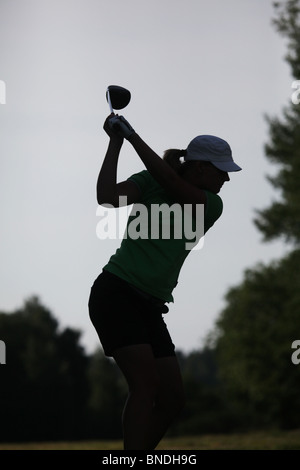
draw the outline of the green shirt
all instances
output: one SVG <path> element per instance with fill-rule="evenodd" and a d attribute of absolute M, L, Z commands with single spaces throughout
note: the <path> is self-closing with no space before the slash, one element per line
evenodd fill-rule
<path fill-rule="evenodd" d="M 184 223 L 190 224 L 190 230 L 195 230 L 200 227 L 200 237 L 204 234 L 222 214 L 223 206 L 221 197 L 205 190 L 207 201 L 204 213 L 200 221 L 195 218 L 172 198 L 146 170 L 129 177 L 129 180 L 135 182 L 141 190 L 141 198 L 139 204 L 134 204 L 132 211 L 128 219 L 126 231 L 120 247 L 110 259 L 104 269 L 118 276 L 134 286 L 153 296 L 168 302 L 173 302 L 172 290 L 177 286 L 179 274 L 184 261 L 191 250 L 192 232 L 185 230 Z M 158 218 L 159 207 L 167 209 L 161 212 Z M 174 205 L 176 205 L 176 211 L 169 210 Z"/>

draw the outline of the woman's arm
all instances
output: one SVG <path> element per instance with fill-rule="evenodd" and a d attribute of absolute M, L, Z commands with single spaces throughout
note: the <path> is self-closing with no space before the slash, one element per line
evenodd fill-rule
<path fill-rule="evenodd" d="M 104 129 L 110 138 L 109 144 L 107 150 L 97 181 L 97 198 L 98 204 L 102 205 L 109 204 L 119 208 L 119 196 L 127 196 L 127 204 L 129 205 L 137 201 L 140 195 L 140 192 L 138 188 L 133 182 L 125 181 L 117 184 L 117 171 L 118 161 L 123 142 L 123 138 L 111 129 L 106 119 L 104 125 Z"/>
<path fill-rule="evenodd" d="M 115 201 L 116 190 L 117 180 L 117 168 L 119 156 L 122 145 L 121 141 L 119 142 L 114 139 L 110 139 L 106 154 L 102 165 L 99 174 L 97 182 L 97 200 L 99 204 L 107 203 L 112 204 L 112 201 Z"/>
<path fill-rule="evenodd" d="M 128 139 L 138 154 L 150 173 L 159 183 L 166 190 L 176 197 L 178 202 L 186 204 L 206 204 L 206 196 L 204 191 L 186 181 L 181 177 L 160 157 L 145 143 L 137 133 L 133 133 Z"/>

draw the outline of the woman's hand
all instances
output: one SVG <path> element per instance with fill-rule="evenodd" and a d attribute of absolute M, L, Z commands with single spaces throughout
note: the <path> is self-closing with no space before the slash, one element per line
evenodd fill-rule
<path fill-rule="evenodd" d="M 104 131 L 105 131 L 112 141 L 116 142 L 114 143 L 122 144 L 124 139 L 123 137 L 119 135 L 117 131 L 113 129 L 112 128 L 109 123 L 109 119 L 110 119 L 116 115 L 113 113 L 106 118 L 106 119 L 103 126 Z"/>
<path fill-rule="evenodd" d="M 122 137 L 128 140 L 135 132 L 134 130 L 127 120 L 122 116 L 116 115 L 109 119 L 109 123 L 110 127 Z"/>

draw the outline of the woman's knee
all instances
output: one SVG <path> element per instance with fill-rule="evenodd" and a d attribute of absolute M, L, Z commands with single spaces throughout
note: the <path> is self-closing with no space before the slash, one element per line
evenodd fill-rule
<path fill-rule="evenodd" d="M 172 392 L 168 394 L 164 393 L 158 394 L 156 402 L 156 406 L 167 415 L 170 420 L 176 418 L 182 411 L 185 406 L 185 395 L 184 390 L 179 388 L 178 390 L 172 390 Z"/>
<path fill-rule="evenodd" d="M 131 380 L 128 384 L 130 393 L 137 393 L 149 396 L 154 400 L 159 392 L 159 385 L 160 383 L 158 374 L 149 374 L 149 373 L 142 376 L 136 377 L 135 380 Z"/>

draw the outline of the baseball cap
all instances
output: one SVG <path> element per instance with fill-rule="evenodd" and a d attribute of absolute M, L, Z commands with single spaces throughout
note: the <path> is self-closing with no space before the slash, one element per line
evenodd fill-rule
<path fill-rule="evenodd" d="M 196 160 L 203 161 L 209 161 L 216 167 L 221 170 L 227 172 L 239 171 L 243 168 L 240 167 L 233 161 L 231 148 L 226 141 L 218 137 L 211 135 L 201 135 L 194 138 L 188 145 L 184 159 L 186 161 Z"/>

